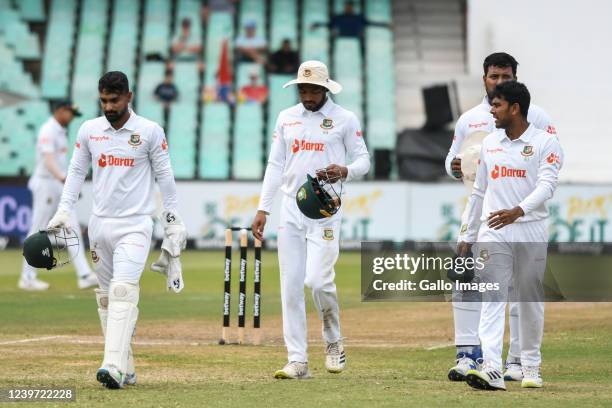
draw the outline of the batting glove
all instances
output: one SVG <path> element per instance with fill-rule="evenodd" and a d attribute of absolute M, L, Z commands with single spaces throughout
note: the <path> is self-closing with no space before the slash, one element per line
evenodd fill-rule
<path fill-rule="evenodd" d="M 54 216 L 52 217 L 47 226 L 47 229 L 70 228 L 70 214 L 64 210 L 58 209 Z"/>

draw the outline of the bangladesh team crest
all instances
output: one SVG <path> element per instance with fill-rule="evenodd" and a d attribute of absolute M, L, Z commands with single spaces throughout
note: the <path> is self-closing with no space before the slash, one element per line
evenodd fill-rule
<path fill-rule="evenodd" d="M 297 195 L 297 199 L 301 201 L 305 200 L 307 196 L 307 194 L 305 188 L 302 187 L 298 192 Z"/>
<path fill-rule="evenodd" d="M 480 257 L 483 261 L 487 261 L 489 258 L 489 254 L 488 250 L 484 249 L 483 248 L 480 252 Z"/>
<path fill-rule="evenodd" d="M 334 127 L 332 119 L 326 118 L 328 119 L 323 119 L 322 124 L 319 126 L 323 129 L 328 130 L 333 128 Z"/>
<path fill-rule="evenodd" d="M 524 157 L 529 157 L 533 155 L 534 154 L 533 147 L 532 145 L 526 145 L 521 153 Z"/>
<path fill-rule="evenodd" d="M 333 229 L 331 228 L 324 228 L 323 235 L 323 239 L 326 240 L 333 240 L 334 238 Z"/>
<path fill-rule="evenodd" d="M 92 260 L 94 263 L 98 263 L 99 262 L 99 258 L 96 251 L 95 250 L 91 250 L 91 256 Z"/>
<path fill-rule="evenodd" d="M 129 139 L 128 144 L 135 147 L 141 145 L 142 143 L 141 139 L 139 134 L 132 134 Z"/>

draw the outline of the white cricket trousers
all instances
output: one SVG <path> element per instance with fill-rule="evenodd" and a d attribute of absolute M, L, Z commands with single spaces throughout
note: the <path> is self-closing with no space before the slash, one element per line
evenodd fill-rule
<path fill-rule="evenodd" d="M 31 191 L 32 195 L 32 213 L 30 230 L 28 236 L 39 231 L 47 229 L 48 223 L 57 210 L 63 189 L 63 184 L 54 178 L 31 177 L 28 183 L 28 187 Z M 71 214 L 70 223 L 79 240 L 79 249 L 75 257 L 72 261 L 79 277 L 84 277 L 88 275 L 92 272 L 84 253 L 84 244 L 81 231 L 75 210 Z M 24 259 L 21 275 L 21 279 L 26 280 L 37 278 L 37 270 L 29 265 Z"/>
<path fill-rule="evenodd" d="M 541 347 L 544 323 L 544 297 L 543 282 L 546 264 L 548 233 L 547 219 L 539 221 L 514 223 L 497 230 L 490 229 L 484 223 L 479 232 L 475 255 L 486 259 L 484 267 L 480 273 L 482 282 L 497 282 L 500 286 L 499 293 L 488 292 L 484 293 L 479 329 L 484 361 L 501 371 L 502 367 L 502 352 L 505 323 L 504 316 L 508 295 L 511 285 L 510 298 L 517 302 L 518 316 L 518 332 L 521 364 L 528 366 L 539 366 L 541 362 Z"/>
<path fill-rule="evenodd" d="M 455 346 L 479 345 L 480 341 L 478 331 L 482 305 L 480 301 L 481 295 L 477 292 L 454 292 L 452 299 L 455 336 Z M 517 361 L 520 357 L 520 350 L 518 320 L 518 303 L 509 301 L 509 320 L 510 338 L 508 356 L 508 361 Z M 461 217 L 461 226 L 465 225 L 469 214 L 467 205 Z"/>
<path fill-rule="evenodd" d="M 319 220 L 309 219 L 300 212 L 294 198 L 285 195 L 282 201 L 278 231 L 278 254 L 280 270 L 281 293 L 284 340 L 287 348 L 289 361 L 307 362 L 307 325 L 304 292 L 305 285 L 311 289 L 315 306 L 322 321 L 323 338 L 328 344 L 341 340 L 338 303 L 336 291 L 334 266 L 339 255 L 339 239 L 341 219 L 341 210 L 332 217 Z"/>
<path fill-rule="evenodd" d="M 102 290 L 108 290 L 111 280 L 119 282 L 129 282 L 137 285 L 144 269 L 149 252 L 151 242 L 153 223 L 151 216 L 147 215 L 140 215 L 122 218 L 99 217 L 92 215 L 89 222 L 89 234 L 91 254 L 99 285 Z"/>

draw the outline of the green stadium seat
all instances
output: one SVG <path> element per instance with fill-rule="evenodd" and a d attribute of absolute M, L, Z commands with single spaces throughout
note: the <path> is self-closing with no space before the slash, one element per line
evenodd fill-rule
<path fill-rule="evenodd" d="M 135 61 L 137 49 L 138 23 L 138 15 L 139 9 L 138 2 L 130 0 L 114 0 L 112 23 L 108 53 L 107 71 L 119 70 L 125 73 L 132 84 L 135 77 Z"/>
<path fill-rule="evenodd" d="M 174 82 L 179 92 L 179 101 L 186 103 L 196 104 L 199 97 L 199 75 L 197 65 L 195 62 L 177 61 L 174 70 Z"/>
<path fill-rule="evenodd" d="M 233 177 L 237 179 L 261 179 L 263 172 L 263 149 L 262 140 L 263 118 L 263 111 L 261 105 L 251 103 L 237 105 L 236 109 L 233 140 L 232 171 Z"/>
<path fill-rule="evenodd" d="M 171 160 L 173 164 L 174 173 L 177 178 L 191 178 L 195 177 L 196 163 L 196 118 L 197 114 L 196 105 L 192 102 L 173 103 L 170 113 L 167 136 Z"/>
<path fill-rule="evenodd" d="M 222 48 L 222 43 L 224 39 L 228 39 L 230 60 L 232 59 L 232 40 L 234 36 L 233 18 L 231 14 L 224 12 L 212 12 L 209 17 L 208 21 L 207 42 L 204 50 L 205 54 L 206 67 L 205 74 L 205 85 L 212 88 L 216 83 L 216 73 L 218 69 L 219 60 Z"/>
<path fill-rule="evenodd" d="M 17 3 L 19 8 L 20 14 L 22 19 L 29 22 L 43 22 L 46 18 L 44 8 L 43 0 L 21 0 Z"/>
<path fill-rule="evenodd" d="M 225 179 L 229 178 L 229 152 L 230 130 L 230 109 L 228 105 L 224 103 L 210 103 L 203 106 L 202 111 L 202 119 L 200 137 L 200 156 L 199 177 L 206 179 Z"/>
<path fill-rule="evenodd" d="M 43 57 L 42 78 L 41 82 L 42 86 L 42 97 L 54 99 L 59 98 L 64 98 L 68 96 L 68 90 L 70 69 L 71 51 L 73 44 L 74 31 L 75 25 L 71 23 L 74 19 L 76 7 L 76 0 L 52 1 L 50 12 L 45 43 L 45 48 Z"/>
<path fill-rule="evenodd" d="M 153 55 L 158 55 L 164 57 L 168 57 L 169 45 L 169 37 L 171 10 L 170 0 L 147 0 L 145 10 L 145 19 L 142 47 L 142 56 Z"/>
<path fill-rule="evenodd" d="M 297 48 L 297 40 L 298 36 L 297 29 L 297 3 L 293 0 L 272 0 L 271 5 L 271 22 L 270 26 L 271 30 L 270 37 L 270 51 L 273 52 L 279 49 L 284 39 L 287 38 L 291 40 L 293 48 Z"/>
<path fill-rule="evenodd" d="M 267 130 L 265 135 L 266 143 L 266 157 L 269 153 L 273 138 L 274 129 L 278 115 L 281 111 L 295 105 L 298 101 L 296 86 L 291 86 L 287 88 L 282 88 L 283 85 L 294 77 L 290 75 L 270 74 L 268 78 L 269 82 L 270 95 L 269 99 L 268 108 Z"/>
<path fill-rule="evenodd" d="M 343 87 L 343 91 L 339 94 L 334 96 L 335 101 L 347 109 L 355 113 L 361 121 L 363 118 L 362 106 L 363 100 L 363 80 L 361 50 L 359 40 L 352 38 L 336 38 L 334 48 L 334 74 L 335 78 Z"/>
<path fill-rule="evenodd" d="M 393 149 L 396 141 L 395 90 L 395 66 L 393 58 L 393 39 L 392 34 L 387 28 L 369 27 L 366 30 L 366 73 L 368 80 L 366 85 L 367 103 L 367 126 L 366 133 L 370 149 Z M 380 7 L 378 16 L 383 16 L 386 12 L 382 6 L 378 5 L 369 11 L 373 13 L 376 8 Z M 389 21 L 371 16 L 369 18 L 381 21 Z M 370 7 L 370 3 L 366 3 L 366 10 Z"/>
<path fill-rule="evenodd" d="M 318 22 L 329 23 L 328 4 L 327 0 L 311 0 L 302 3 L 302 33 L 301 56 L 302 60 L 319 60 L 329 65 L 329 29 L 325 27 L 319 27 L 313 30 L 310 29 L 312 24 Z"/>
<path fill-rule="evenodd" d="M 154 89 L 162 82 L 165 69 L 164 63 L 160 62 L 142 62 L 140 69 L 140 73 L 137 91 L 135 95 L 136 100 L 135 103 L 136 111 L 138 114 L 163 126 L 163 106 L 154 98 Z"/>
<path fill-rule="evenodd" d="M 365 14 L 367 19 L 373 21 L 390 23 L 392 20 L 392 7 L 391 0 L 365 0 Z"/>

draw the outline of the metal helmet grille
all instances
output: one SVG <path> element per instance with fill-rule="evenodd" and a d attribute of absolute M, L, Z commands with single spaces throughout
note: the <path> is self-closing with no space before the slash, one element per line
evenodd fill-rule
<path fill-rule="evenodd" d="M 320 189 L 321 198 L 319 197 L 325 208 L 320 211 L 324 211 L 328 214 L 323 214 L 328 217 L 335 214 L 340 209 L 341 203 L 341 197 L 343 188 L 342 177 L 330 175 L 326 169 L 316 169 L 316 174 L 321 175 L 315 181 Z M 316 187 L 314 191 L 317 191 Z"/>
<path fill-rule="evenodd" d="M 59 228 L 57 229 L 51 229 L 47 231 L 49 239 L 53 248 L 53 252 L 55 260 L 55 267 L 61 267 L 71 262 L 76 256 L 78 252 L 80 243 L 76 232 L 71 228 Z"/>

